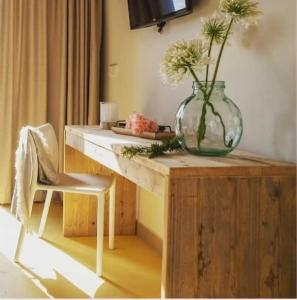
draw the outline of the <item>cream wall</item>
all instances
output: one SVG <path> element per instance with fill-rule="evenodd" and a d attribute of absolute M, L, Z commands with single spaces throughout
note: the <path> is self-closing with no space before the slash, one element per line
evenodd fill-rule
<path fill-rule="evenodd" d="M 244 134 L 239 148 L 267 155 L 273 158 L 292 161 L 296 161 L 296 23 L 296 0 L 258 0 L 263 13 L 257 29 L 253 29 L 240 36 L 236 31 L 231 41 L 232 45 L 225 50 L 219 78 L 226 81 L 226 93 L 240 108 L 243 115 L 244 127 Z M 187 81 L 184 85 L 175 88 L 162 84 L 159 77 L 159 63 L 164 52 L 168 45 L 178 39 L 190 39 L 196 36 L 201 26 L 200 17 L 206 16 L 213 12 L 217 6 L 219 0 L 200 0 L 191 15 L 171 21 L 166 25 L 162 34 L 158 33 L 155 27 L 148 28 L 131 31 L 129 27 L 127 0 L 107 0 L 105 7 L 105 83 L 104 96 L 106 101 L 118 101 L 120 118 L 125 118 L 133 111 L 139 111 L 163 124 L 173 124 L 175 113 L 180 102 L 191 93 L 191 80 Z M 162 233 L 162 217 L 163 205 L 162 201 L 141 190 L 139 208 L 139 221 L 161 237 Z M 111 67 L 115 64 L 119 67 Z"/>

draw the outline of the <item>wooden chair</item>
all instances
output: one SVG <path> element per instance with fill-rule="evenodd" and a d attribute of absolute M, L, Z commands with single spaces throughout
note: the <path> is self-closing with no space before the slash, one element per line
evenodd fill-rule
<path fill-rule="evenodd" d="M 114 250 L 114 233 L 115 211 L 115 180 L 112 176 L 94 175 L 74 173 L 67 173 L 57 174 L 59 183 L 56 185 L 52 185 L 40 184 L 38 181 L 38 161 L 36 148 L 32 150 L 31 154 L 32 162 L 30 167 L 32 176 L 31 195 L 32 199 L 29 199 L 29 217 L 31 216 L 35 192 L 39 190 L 46 191 L 46 197 L 38 233 L 39 237 L 43 236 L 53 192 L 65 192 L 92 195 L 97 196 L 97 238 L 96 261 L 96 272 L 98 276 L 102 276 L 102 262 L 103 248 L 104 226 L 104 205 L 105 195 L 109 190 L 109 248 Z M 38 128 L 43 131 L 45 140 L 48 144 L 49 158 L 53 164 L 53 166 L 57 168 L 58 164 L 58 145 L 55 133 L 53 128 L 50 124 L 46 124 Z M 14 258 L 16 262 L 20 259 L 19 258 L 23 243 L 26 229 L 22 223 L 22 225 Z"/>

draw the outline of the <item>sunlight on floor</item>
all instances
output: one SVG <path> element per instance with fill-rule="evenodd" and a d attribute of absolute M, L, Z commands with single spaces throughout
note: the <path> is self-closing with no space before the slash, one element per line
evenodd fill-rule
<path fill-rule="evenodd" d="M 144 244 L 141 240 L 134 236 L 116 237 L 116 250 L 110 250 L 104 246 L 103 270 L 103 278 L 96 277 L 95 268 L 95 257 L 96 241 L 95 237 L 87 237 L 65 238 L 62 234 L 62 207 L 60 203 L 53 203 L 45 233 L 45 239 L 39 239 L 35 233 L 40 219 L 42 204 L 35 204 L 33 213 L 32 222 L 33 233 L 26 235 L 25 241 L 18 268 L 22 270 L 28 279 L 50 298 L 64 297 L 82 298 L 91 297 L 160 297 L 160 280 L 161 259 L 158 254 Z M 11 260 L 14 253 L 20 224 L 10 214 L 7 208 L 0 207 L 0 252 Z"/>
<path fill-rule="evenodd" d="M 54 247 L 49 243 L 40 239 L 35 235 L 27 235 L 21 258 L 22 265 L 29 269 L 33 274 L 39 278 L 56 280 L 58 273 L 70 282 L 83 292 L 90 297 L 94 297 L 97 290 L 104 282 L 101 278 L 97 277 L 95 273 L 90 270 L 62 251 Z"/>
<path fill-rule="evenodd" d="M 8 258 L 12 258 L 14 253 L 17 241 L 17 236 L 20 228 L 20 224 L 16 220 L 9 212 L 8 208 L 0 207 L 0 252 Z"/>

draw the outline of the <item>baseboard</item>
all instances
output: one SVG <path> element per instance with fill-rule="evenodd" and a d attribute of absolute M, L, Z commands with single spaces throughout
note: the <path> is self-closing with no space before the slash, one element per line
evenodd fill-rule
<path fill-rule="evenodd" d="M 162 255 L 162 239 L 158 237 L 155 233 L 151 232 L 146 226 L 137 221 L 136 224 L 136 234 L 146 243 L 154 249 L 161 255 Z"/>

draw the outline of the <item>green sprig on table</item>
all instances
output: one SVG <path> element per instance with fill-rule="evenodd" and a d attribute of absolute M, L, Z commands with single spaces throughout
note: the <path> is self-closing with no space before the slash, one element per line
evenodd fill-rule
<path fill-rule="evenodd" d="M 160 143 L 154 143 L 149 146 L 142 146 L 138 145 L 134 146 L 125 146 L 122 151 L 122 155 L 130 159 L 137 155 L 147 156 L 145 157 L 152 158 L 157 157 L 165 154 L 165 152 L 172 152 L 177 150 L 181 150 L 182 148 L 177 138 L 169 138 L 171 139 L 166 139 L 164 140 Z"/>

